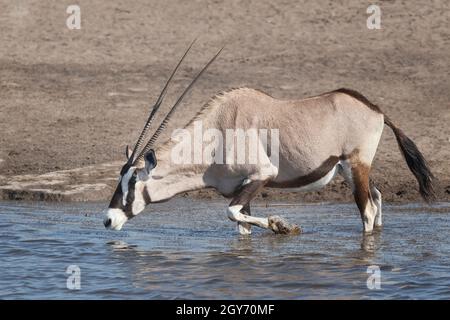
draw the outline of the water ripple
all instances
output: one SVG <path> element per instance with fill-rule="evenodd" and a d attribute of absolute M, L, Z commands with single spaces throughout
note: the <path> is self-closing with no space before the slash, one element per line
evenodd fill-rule
<path fill-rule="evenodd" d="M 269 232 L 255 228 L 251 237 L 242 237 L 236 234 L 235 226 L 223 215 L 225 203 L 192 201 L 184 199 L 177 199 L 168 203 L 153 205 L 152 209 L 129 222 L 121 232 L 104 231 L 101 213 L 105 204 L 58 204 L 1 202 L 0 209 L 2 217 L 0 239 L 0 298 L 5 299 L 207 299 L 344 299 L 450 299 L 449 251 L 450 247 L 449 222 L 450 204 L 442 203 L 429 207 L 414 204 L 397 206 L 385 206 L 385 226 L 383 231 L 364 236 L 361 232 L 361 225 L 353 205 L 307 205 L 278 208 L 257 207 L 258 215 L 279 214 L 304 227 L 306 233 L 293 237 L 276 236 Z M 79 266 L 81 290 L 70 290 L 67 286 L 69 266 Z M 367 284 L 369 278 L 368 267 L 379 267 L 381 290 L 370 290 Z"/>

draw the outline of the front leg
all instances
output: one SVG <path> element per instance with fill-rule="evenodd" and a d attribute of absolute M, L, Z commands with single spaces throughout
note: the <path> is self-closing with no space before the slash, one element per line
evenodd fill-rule
<path fill-rule="evenodd" d="M 230 205 L 228 208 L 228 216 L 231 221 L 239 222 L 240 223 L 244 223 L 257 226 L 261 228 L 269 229 L 269 225 L 268 218 L 264 218 L 254 217 L 247 215 L 242 214 L 241 211 L 243 209 L 243 205 L 235 204 L 237 205 Z"/>
<path fill-rule="evenodd" d="M 251 224 L 244 222 L 237 222 L 238 228 L 239 233 L 242 235 L 250 235 L 251 233 Z M 251 216 L 250 205 L 250 202 L 241 209 L 241 213 L 245 215 Z"/>
<path fill-rule="evenodd" d="M 243 213 L 249 206 L 250 201 L 254 198 L 267 182 L 268 181 L 248 181 L 239 191 L 237 195 L 232 200 L 228 208 L 228 216 L 230 220 L 240 223 L 243 227 L 245 224 L 254 225 L 265 229 L 269 229 L 276 233 L 286 234 L 299 233 L 300 231 L 298 226 L 289 224 L 284 220 L 277 216 L 273 216 L 266 218 L 254 217 Z"/>

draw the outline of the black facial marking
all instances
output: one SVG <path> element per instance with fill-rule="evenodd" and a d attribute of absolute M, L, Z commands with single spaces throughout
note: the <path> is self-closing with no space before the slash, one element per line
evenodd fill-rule
<path fill-rule="evenodd" d="M 125 209 L 124 211 L 127 217 L 129 218 L 133 217 L 132 209 L 132 205 L 135 199 L 135 192 L 136 176 L 136 171 L 134 171 L 134 172 L 128 183 L 128 193 L 126 199 L 126 204 Z"/>
<path fill-rule="evenodd" d="M 114 193 L 110 203 L 109 208 L 114 208 L 121 209 L 130 220 L 133 216 L 132 209 L 132 205 L 134 201 L 135 193 L 134 195 L 136 179 L 137 175 L 135 170 L 133 174 L 128 183 L 128 193 L 126 199 L 126 205 L 124 206 L 122 201 L 123 197 L 123 192 L 120 181 Z M 128 165 L 127 164 L 122 168 L 121 175 L 122 177 L 127 171 L 124 172 L 124 168 Z"/>
<path fill-rule="evenodd" d="M 150 202 L 151 204 L 151 199 L 148 191 L 147 186 L 145 186 L 143 192 L 143 198 L 145 202 L 145 203 L 147 206 Z"/>
<path fill-rule="evenodd" d="M 120 176 L 124 176 L 127 173 L 131 166 L 131 164 L 127 162 L 121 169 L 120 174 Z"/>
<path fill-rule="evenodd" d="M 122 209 L 123 211 L 122 198 L 123 194 L 121 186 L 121 183 L 119 182 L 118 186 L 117 186 L 109 205 L 109 208 L 113 208 Z"/>

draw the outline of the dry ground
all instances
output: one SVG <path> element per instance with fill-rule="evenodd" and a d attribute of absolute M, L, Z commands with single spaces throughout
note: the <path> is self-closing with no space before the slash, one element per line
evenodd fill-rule
<path fill-rule="evenodd" d="M 449 80 L 450 52 L 450 1 L 374 1 L 382 8 L 382 30 L 370 30 L 366 28 L 367 8 L 371 1 L 234 1 L 123 0 L 119 1 L 80 0 L 82 30 L 69 30 L 66 26 L 66 8 L 74 1 L 0 0 L 0 181 L 6 182 L 12 175 L 35 174 L 123 160 L 124 146 L 135 141 L 151 104 L 181 53 L 193 38 L 199 36 L 199 40 L 174 84 L 171 97 L 184 86 L 196 70 L 222 45 L 227 44 L 223 54 L 199 83 L 172 124 L 172 128 L 181 126 L 215 93 L 232 87 L 247 86 L 261 89 L 278 98 L 300 98 L 344 87 L 357 89 L 382 108 L 418 145 L 428 159 L 436 176 L 440 179 L 439 199 L 448 201 L 450 197 L 450 85 Z M 418 200 L 416 185 L 399 152 L 392 133 L 386 128 L 374 164 L 373 176 L 387 200 Z M 267 197 L 314 200 L 349 200 L 350 194 L 346 187 L 339 180 L 324 191 L 305 195 L 267 193 Z"/>

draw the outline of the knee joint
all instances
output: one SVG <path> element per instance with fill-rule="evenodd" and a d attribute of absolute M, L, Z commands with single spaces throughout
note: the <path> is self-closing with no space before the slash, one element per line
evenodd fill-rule
<path fill-rule="evenodd" d="M 240 210 L 244 207 L 241 205 L 236 205 L 228 207 L 227 211 L 228 217 L 231 220 L 237 222 L 241 213 L 240 214 Z"/>

